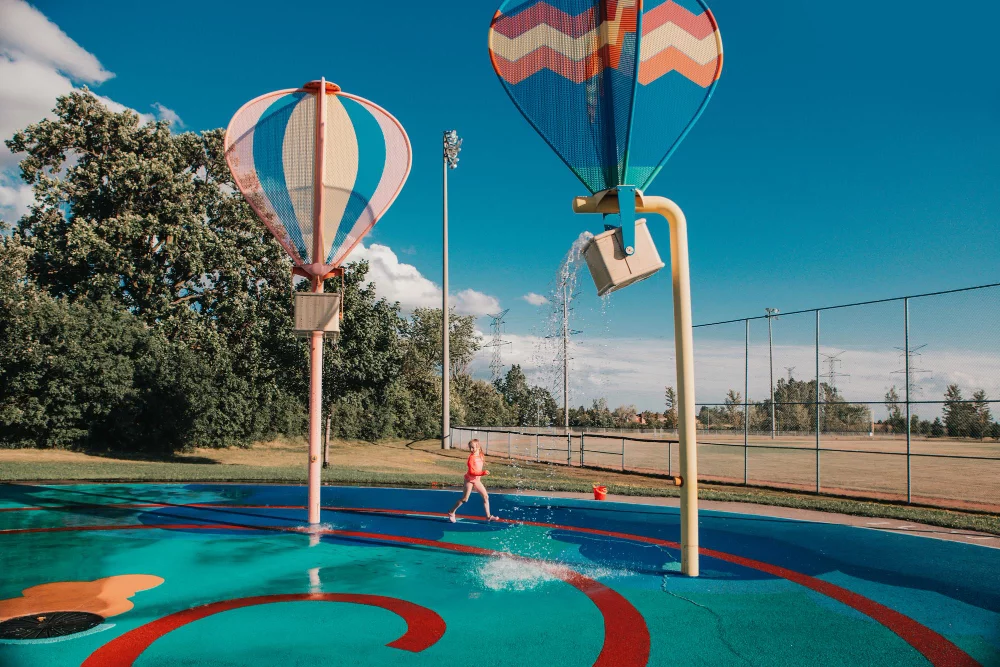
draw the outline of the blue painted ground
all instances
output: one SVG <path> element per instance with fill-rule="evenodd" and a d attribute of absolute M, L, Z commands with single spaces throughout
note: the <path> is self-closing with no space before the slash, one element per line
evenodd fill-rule
<path fill-rule="evenodd" d="M 677 550 L 654 542 L 680 539 L 677 509 L 625 504 L 493 495 L 493 512 L 515 522 L 490 524 L 470 518 L 453 525 L 441 516 L 458 495 L 454 491 L 348 488 L 323 488 L 323 524 L 312 536 L 303 527 L 305 490 L 299 486 L 151 485 L 0 486 L 0 631 L 25 588 L 49 583 L 90 581 L 124 575 L 154 575 L 162 584 L 133 594 L 130 608 L 81 633 L 46 639 L 0 639 L 0 666 L 79 665 L 115 639 L 166 616 L 202 605 L 252 596 L 331 593 L 400 599 L 431 611 L 443 620 L 446 631 L 431 645 L 416 651 L 387 646 L 408 631 L 401 616 L 376 606 L 297 599 L 225 610 L 161 633 L 136 657 L 134 665 L 456 665 L 592 665 L 601 660 L 606 619 L 596 600 L 545 564 L 557 563 L 618 593 L 644 620 L 649 640 L 631 630 L 608 665 L 625 665 L 646 649 L 650 665 L 853 665 L 1000 664 L 1000 551 L 986 547 L 850 527 L 703 510 L 700 521 L 702 547 L 720 555 L 702 558 L 702 576 L 693 580 L 680 575 Z M 483 505 L 474 497 L 463 511 L 481 517 Z M 600 531 L 631 534 L 635 539 L 611 538 Z M 37 614 L 55 611 L 50 600 Z"/>

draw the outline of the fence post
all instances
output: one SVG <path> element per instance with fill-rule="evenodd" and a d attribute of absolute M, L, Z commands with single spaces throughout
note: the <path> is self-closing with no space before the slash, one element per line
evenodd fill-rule
<path fill-rule="evenodd" d="M 668 439 L 667 444 L 667 448 L 668 470 L 668 476 L 672 476 L 672 464 L 671 447 L 671 443 Z"/>
<path fill-rule="evenodd" d="M 585 465 L 585 457 L 584 453 L 585 449 L 585 433 L 582 432 L 580 438 L 581 439 L 580 446 L 580 466 L 582 469 Z"/>
<path fill-rule="evenodd" d="M 508 445 L 507 450 L 508 456 L 508 460 L 511 460 L 512 456 L 511 455 L 511 445 L 512 435 L 510 431 L 508 431 L 507 434 L 508 435 L 507 442 Z"/>
<path fill-rule="evenodd" d="M 535 462 L 538 463 L 539 461 L 539 434 L 540 433 L 536 432 L 536 453 Z"/>
<path fill-rule="evenodd" d="M 567 431 L 567 466 L 571 466 L 572 462 L 571 463 L 572 454 L 571 450 L 572 440 L 572 433 L 569 431 Z"/>
<path fill-rule="evenodd" d="M 909 326 L 909 321 L 908 296 L 904 301 L 904 350 L 905 365 L 904 367 L 906 388 L 905 393 L 906 419 L 906 457 L 907 479 L 907 503 L 912 503 L 911 470 L 911 424 L 910 369 Z"/>
<path fill-rule="evenodd" d="M 622 440 L 621 461 L 621 468 L 623 472 L 625 469 L 625 439 L 623 436 Z"/>
<path fill-rule="evenodd" d="M 821 428 L 820 417 L 820 404 L 821 396 L 820 373 L 820 312 L 817 308 L 815 312 L 815 335 L 816 339 L 815 346 L 816 379 L 815 402 L 816 447 L 815 452 L 816 484 L 816 493 L 820 493 L 821 483 L 820 454 L 820 432 Z"/>
<path fill-rule="evenodd" d="M 484 452 L 487 456 L 489 453 L 489 439 L 490 431 L 488 430 L 486 431 L 485 442 L 485 448 Z"/>
<path fill-rule="evenodd" d="M 748 484 L 748 435 L 749 413 L 749 391 L 748 387 L 749 379 L 749 349 L 750 319 L 745 319 L 745 373 L 744 396 L 744 446 L 743 450 L 744 456 L 744 485 Z"/>

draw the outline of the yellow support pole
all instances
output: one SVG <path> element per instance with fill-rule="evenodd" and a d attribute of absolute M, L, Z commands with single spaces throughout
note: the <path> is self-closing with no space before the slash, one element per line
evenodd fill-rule
<path fill-rule="evenodd" d="M 690 280 L 686 218 L 678 205 L 665 197 L 648 197 L 636 191 L 636 213 L 656 213 L 667 220 L 670 229 L 675 341 L 676 370 L 678 386 L 678 417 L 679 421 L 681 496 L 681 572 L 694 578 L 699 575 L 698 489 L 692 316 L 691 311 Z M 588 197 L 577 197 L 572 204 L 575 213 L 619 213 L 617 190 L 607 190 Z"/>

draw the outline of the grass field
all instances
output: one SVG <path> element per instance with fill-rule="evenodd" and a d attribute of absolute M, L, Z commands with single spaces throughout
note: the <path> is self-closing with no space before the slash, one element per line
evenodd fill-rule
<path fill-rule="evenodd" d="M 966 441 L 914 438 L 911 444 L 910 472 L 913 502 L 1000 513 L 1000 443 L 989 441 Z M 809 491 L 816 489 L 817 455 L 815 436 L 779 435 L 774 441 L 766 436 L 752 436 L 744 453 L 742 434 L 699 433 L 699 478 L 742 485 L 745 471 L 748 484 Z M 818 453 L 822 492 L 898 501 L 907 500 L 907 463 L 905 439 L 824 436 Z M 585 465 L 668 475 L 679 470 L 679 446 L 651 440 L 664 437 L 644 434 L 620 436 L 587 434 L 583 441 Z M 511 434 L 509 446 L 512 457 L 580 465 L 581 438 L 574 436 L 568 457 L 566 435 Z M 491 449 L 504 457 L 508 453 L 507 433 L 493 433 L 490 442 Z M 485 431 L 459 431 L 455 442 L 463 442 L 473 435 L 485 441 Z M 958 457 L 985 457 L 993 460 L 966 458 L 941 458 L 941 454 Z"/>
<path fill-rule="evenodd" d="M 57 450 L 0 450 L 0 481 L 159 481 L 168 482 L 207 481 L 304 483 L 306 477 L 306 447 L 303 441 L 277 441 L 246 449 L 198 449 L 165 461 L 129 460 Z M 322 474 L 325 483 L 424 487 L 460 485 L 465 468 L 465 453 L 459 450 L 441 451 L 438 441 L 372 443 L 340 440 L 331 442 L 330 465 Z M 1000 516 L 825 496 L 770 489 L 703 483 L 699 496 L 708 500 L 747 502 L 919 522 L 952 528 L 978 530 L 1000 535 Z M 671 480 L 629 472 L 585 469 L 541 462 L 506 461 L 506 436 L 501 452 L 491 441 L 489 486 L 496 488 L 548 491 L 589 491 L 595 481 L 608 486 L 611 494 L 638 496 L 678 496 L 678 490 Z"/>

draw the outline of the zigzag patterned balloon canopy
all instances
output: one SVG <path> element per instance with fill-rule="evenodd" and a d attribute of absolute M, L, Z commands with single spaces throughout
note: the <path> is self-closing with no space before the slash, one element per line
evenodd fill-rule
<path fill-rule="evenodd" d="M 720 76 L 723 58 L 721 38 L 713 14 L 700 0 L 505 0 L 493 18 L 489 36 L 490 57 L 502 84 L 519 110 L 588 188 L 594 193 L 623 184 L 646 188 L 704 110 Z"/>
<path fill-rule="evenodd" d="M 395 200 L 409 173 L 412 149 L 404 129 L 392 115 L 368 100 L 344 93 L 334 84 L 322 82 L 324 100 L 320 98 L 321 82 L 316 81 L 299 88 L 272 92 L 250 101 L 239 110 L 229 124 L 224 141 L 226 161 L 243 196 L 304 274 L 321 278 L 338 267 Z M 323 108 L 326 123 L 316 124 Z"/>

